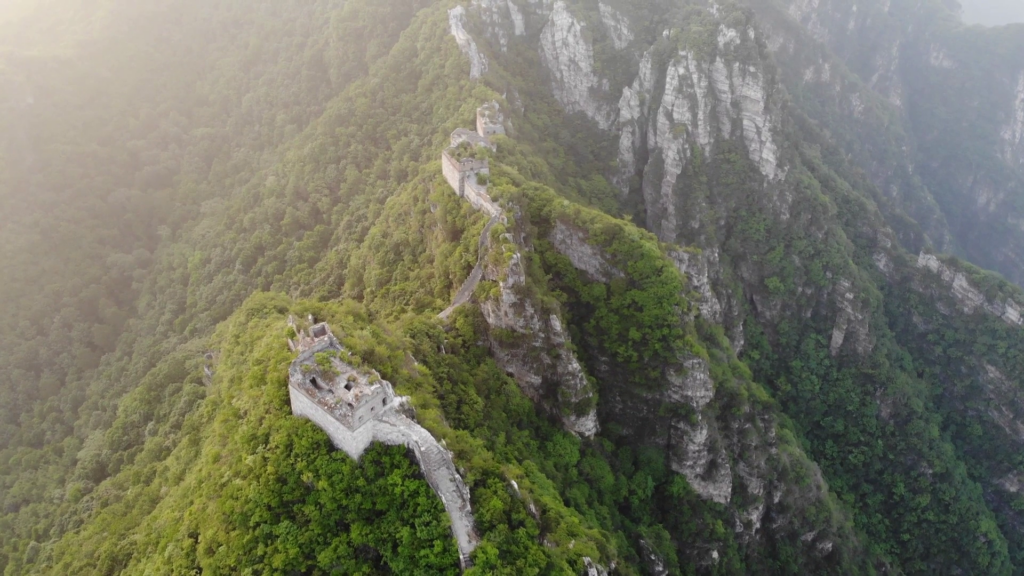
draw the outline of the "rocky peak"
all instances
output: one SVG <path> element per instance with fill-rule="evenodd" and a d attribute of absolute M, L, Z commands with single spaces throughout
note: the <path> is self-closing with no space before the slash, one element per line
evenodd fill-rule
<path fill-rule="evenodd" d="M 602 20 L 616 49 L 621 50 L 625 49 L 633 40 L 634 36 L 629 26 L 629 20 L 619 12 L 602 1 L 599 5 L 599 11 Z"/>
<path fill-rule="evenodd" d="M 744 143 L 749 157 L 769 183 L 784 180 L 787 170 L 780 162 L 775 135 L 779 125 L 780 90 L 773 78 L 766 75 L 764 62 L 759 58 L 752 60 L 747 54 L 760 54 L 755 30 L 748 27 L 736 28 L 720 23 L 713 51 L 709 54 L 683 47 L 664 61 L 656 63 L 651 51 L 643 56 L 635 82 L 624 89 L 619 106 L 620 135 L 618 170 L 614 180 L 628 194 L 630 183 L 637 174 L 642 174 L 642 190 L 648 215 L 648 227 L 665 241 L 675 242 L 682 226 L 692 230 L 699 226 L 700 211 L 689 211 L 690 222 L 681 222 L 678 206 L 678 180 L 697 148 L 707 157 L 716 140 L 736 138 Z"/>

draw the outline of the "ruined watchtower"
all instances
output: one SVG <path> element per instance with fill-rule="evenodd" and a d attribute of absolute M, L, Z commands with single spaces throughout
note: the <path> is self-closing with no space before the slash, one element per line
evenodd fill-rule
<path fill-rule="evenodd" d="M 289 382 L 291 388 L 307 397 L 336 420 L 350 430 L 355 431 L 371 419 L 382 413 L 394 399 L 395 395 L 390 385 L 374 373 L 361 372 L 342 360 L 347 354 L 325 322 L 311 327 L 308 333 L 298 335 L 298 342 L 292 345 L 300 353 L 289 369 Z"/>
<path fill-rule="evenodd" d="M 486 148 L 496 152 L 496 146 L 491 140 L 491 136 L 505 134 L 502 115 L 496 102 L 490 102 L 477 110 L 477 132 L 462 128 L 457 129 L 451 134 L 450 147 L 442 152 L 442 171 L 445 178 L 457 195 L 469 201 L 474 207 L 496 218 L 500 213 L 500 209 L 488 195 L 489 163 L 486 158 L 477 158 L 474 149 L 479 148 Z"/>
<path fill-rule="evenodd" d="M 374 371 L 357 368 L 350 354 L 340 343 L 326 323 L 315 323 L 311 317 L 309 330 L 300 330 L 293 319 L 288 322 L 296 336 L 287 343 L 297 356 L 289 368 L 289 394 L 293 414 L 310 420 L 326 433 L 334 445 L 357 460 L 373 441 L 389 445 L 402 445 L 412 450 L 428 483 L 441 499 L 451 521 L 452 531 L 459 549 L 461 566 L 465 569 L 471 566 L 470 555 L 479 542 L 474 526 L 469 491 L 455 466 L 450 452 L 414 420 L 406 398 L 396 397 L 392 385 Z"/>
<path fill-rule="evenodd" d="M 497 135 L 505 135 L 504 117 L 497 102 L 493 101 L 482 105 L 477 111 L 477 133 L 481 136 L 487 138 Z"/>

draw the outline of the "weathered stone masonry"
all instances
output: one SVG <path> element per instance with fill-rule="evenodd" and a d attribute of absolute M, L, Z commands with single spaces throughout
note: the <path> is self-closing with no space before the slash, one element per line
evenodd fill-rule
<path fill-rule="evenodd" d="M 442 172 L 446 180 L 459 197 L 466 199 L 472 206 L 494 218 L 501 215 L 500 207 L 490 198 L 487 189 L 487 184 L 482 182 L 489 174 L 489 160 L 469 157 L 458 158 L 458 148 L 465 143 L 470 150 L 480 147 L 496 150 L 489 136 L 506 134 L 502 124 L 503 118 L 495 101 L 484 105 L 477 112 L 477 133 L 461 128 L 454 131 L 451 136 L 451 146 L 442 152 Z"/>
<path fill-rule="evenodd" d="M 306 333 L 296 330 L 297 340 L 288 343 L 299 355 L 289 368 L 289 394 L 293 414 L 310 420 L 325 432 L 336 447 L 357 460 L 373 442 L 403 446 L 412 449 L 428 483 L 441 499 L 451 520 L 452 530 L 458 545 L 462 569 L 470 567 L 470 555 L 479 542 L 474 526 L 469 491 L 458 473 L 450 454 L 430 433 L 400 411 L 407 405 L 406 398 L 396 397 L 392 385 L 375 372 L 358 369 L 343 361 L 349 354 L 340 344 L 326 324 L 315 324 Z"/>

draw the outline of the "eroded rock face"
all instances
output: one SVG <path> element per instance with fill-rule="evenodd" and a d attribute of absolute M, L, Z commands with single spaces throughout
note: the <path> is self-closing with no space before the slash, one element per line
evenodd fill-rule
<path fill-rule="evenodd" d="M 869 329 L 869 315 L 864 306 L 859 300 L 850 282 L 844 279 L 836 285 L 834 297 L 839 309 L 830 344 L 830 352 L 834 357 L 839 353 L 847 337 L 851 335 L 856 352 L 863 357 L 868 354 L 875 345 Z"/>
<path fill-rule="evenodd" d="M 985 391 L 991 402 L 988 412 L 988 416 L 1001 427 L 1008 437 L 1024 445 L 1024 422 L 1019 415 L 1024 413 L 1024 397 L 1018 385 L 996 368 L 988 364 L 984 364 L 982 378 Z"/>
<path fill-rule="evenodd" d="M 573 16 L 563 1 L 559 0 L 555 4 L 540 37 L 542 62 L 551 74 L 554 95 L 568 113 L 583 112 L 603 129 L 609 129 L 615 120 L 612 108 L 596 96 L 602 90 L 602 83 L 594 71 L 594 61 L 592 45 L 583 36 L 584 23 Z"/>
<path fill-rule="evenodd" d="M 701 358 L 691 357 L 681 362 L 681 366 L 667 370 L 666 377 L 668 385 L 663 398 L 667 403 L 687 405 L 693 409 L 694 418 L 675 418 L 670 425 L 669 450 L 669 462 L 672 470 L 685 476 L 695 491 L 703 498 L 722 504 L 728 503 L 732 495 L 732 470 L 730 460 L 722 445 L 715 420 L 702 413 L 714 397 L 714 385 L 711 379 L 707 362 Z"/>
<path fill-rule="evenodd" d="M 664 561 L 649 544 L 646 540 L 641 539 L 640 544 L 643 555 L 643 560 L 649 574 L 653 576 L 669 576 L 669 572 Z"/>
<path fill-rule="evenodd" d="M 669 254 L 676 266 L 686 277 L 694 291 L 700 296 L 697 304 L 703 318 L 715 324 L 721 324 L 723 320 L 723 308 L 719 299 L 712 289 L 710 277 L 710 266 L 717 266 L 717 249 L 699 253 L 683 251 L 674 251 Z"/>
<path fill-rule="evenodd" d="M 528 397 L 558 413 L 566 429 L 585 437 L 593 437 L 599 429 L 593 388 L 571 347 L 568 335 L 556 313 L 546 313 L 527 295 L 525 271 L 520 253 L 516 252 L 504 270 L 487 267 L 484 278 L 499 283 L 499 294 L 481 303 L 481 310 L 491 330 L 491 351 L 499 366 L 513 376 Z"/>
<path fill-rule="evenodd" d="M 460 49 L 467 57 L 470 63 L 470 79 L 478 79 L 487 71 L 488 65 L 487 60 L 480 51 L 474 39 L 466 30 L 466 8 L 460 5 L 448 11 L 450 32 L 455 39 Z"/>
<path fill-rule="evenodd" d="M 624 89 L 619 103 L 618 120 L 620 131 L 618 171 L 613 180 L 626 193 L 630 192 L 631 181 L 639 174 L 648 217 L 648 227 L 664 241 L 675 242 L 681 229 L 700 228 L 701 210 L 686 210 L 685 219 L 679 206 L 679 179 L 697 149 L 708 158 L 717 139 L 741 139 L 750 158 L 769 184 L 785 179 L 786 169 L 780 162 L 775 134 L 778 130 L 777 85 L 765 75 L 761 64 L 739 56 L 740 51 L 757 53 L 757 43 L 753 29 L 736 29 L 721 25 L 718 32 L 716 52 L 709 56 L 702 56 L 693 51 L 682 50 L 661 66 L 656 65 L 651 52 L 643 55 L 635 82 Z M 784 201 L 779 207 L 784 215 L 789 212 Z"/>
<path fill-rule="evenodd" d="M 608 576 L 608 572 L 606 568 L 592 561 L 589 557 L 584 557 L 584 563 L 585 567 L 584 572 L 584 576 Z"/>
<path fill-rule="evenodd" d="M 629 27 L 629 21 L 626 17 L 610 6 L 602 2 L 599 5 L 599 11 L 603 22 L 616 49 L 621 50 L 625 49 L 633 40 L 634 36 Z"/>
<path fill-rule="evenodd" d="M 1013 300 L 995 301 L 988 300 L 984 294 L 972 284 L 964 273 L 949 266 L 939 260 L 936 256 L 922 252 L 919 256 L 917 263 L 918 268 L 928 270 L 939 277 L 940 285 L 945 287 L 945 293 L 952 298 L 959 310 L 966 314 L 985 313 L 998 317 L 1011 326 L 1024 326 L 1024 317 L 1022 317 L 1022 306 Z M 917 286 L 920 291 L 929 293 L 933 291 L 934 284 L 924 286 Z M 952 311 L 942 310 L 941 304 L 939 310 L 948 313 Z"/>
<path fill-rule="evenodd" d="M 507 52 L 510 36 L 523 36 L 526 32 L 526 26 L 523 12 L 518 5 L 511 0 L 473 0 L 472 7 L 479 15 L 486 29 L 486 34 L 489 39 L 496 41 L 502 52 Z"/>

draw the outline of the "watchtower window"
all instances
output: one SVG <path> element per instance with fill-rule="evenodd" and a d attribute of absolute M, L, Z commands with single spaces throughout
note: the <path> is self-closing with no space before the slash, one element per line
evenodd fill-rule
<path fill-rule="evenodd" d="M 353 409 L 355 408 L 353 403 L 347 403 L 347 405 L 349 409 Z"/>
<path fill-rule="evenodd" d="M 318 380 L 314 375 L 310 379 L 310 384 L 315 388 L 319 390 L 322 389 L 320 384 Z"/>
<path fill-rule="evenodd" d="M 387 399 L 385 396 L 382 401 L 382 406 L 386 406 L 387 404 Z"/>
<path fill-rule="evenodd" d="M 344 387 L 346 391 L 350 391 L 353 389 L 353 385 L 351 382 L 347 382 L 344 386 Z"/>

